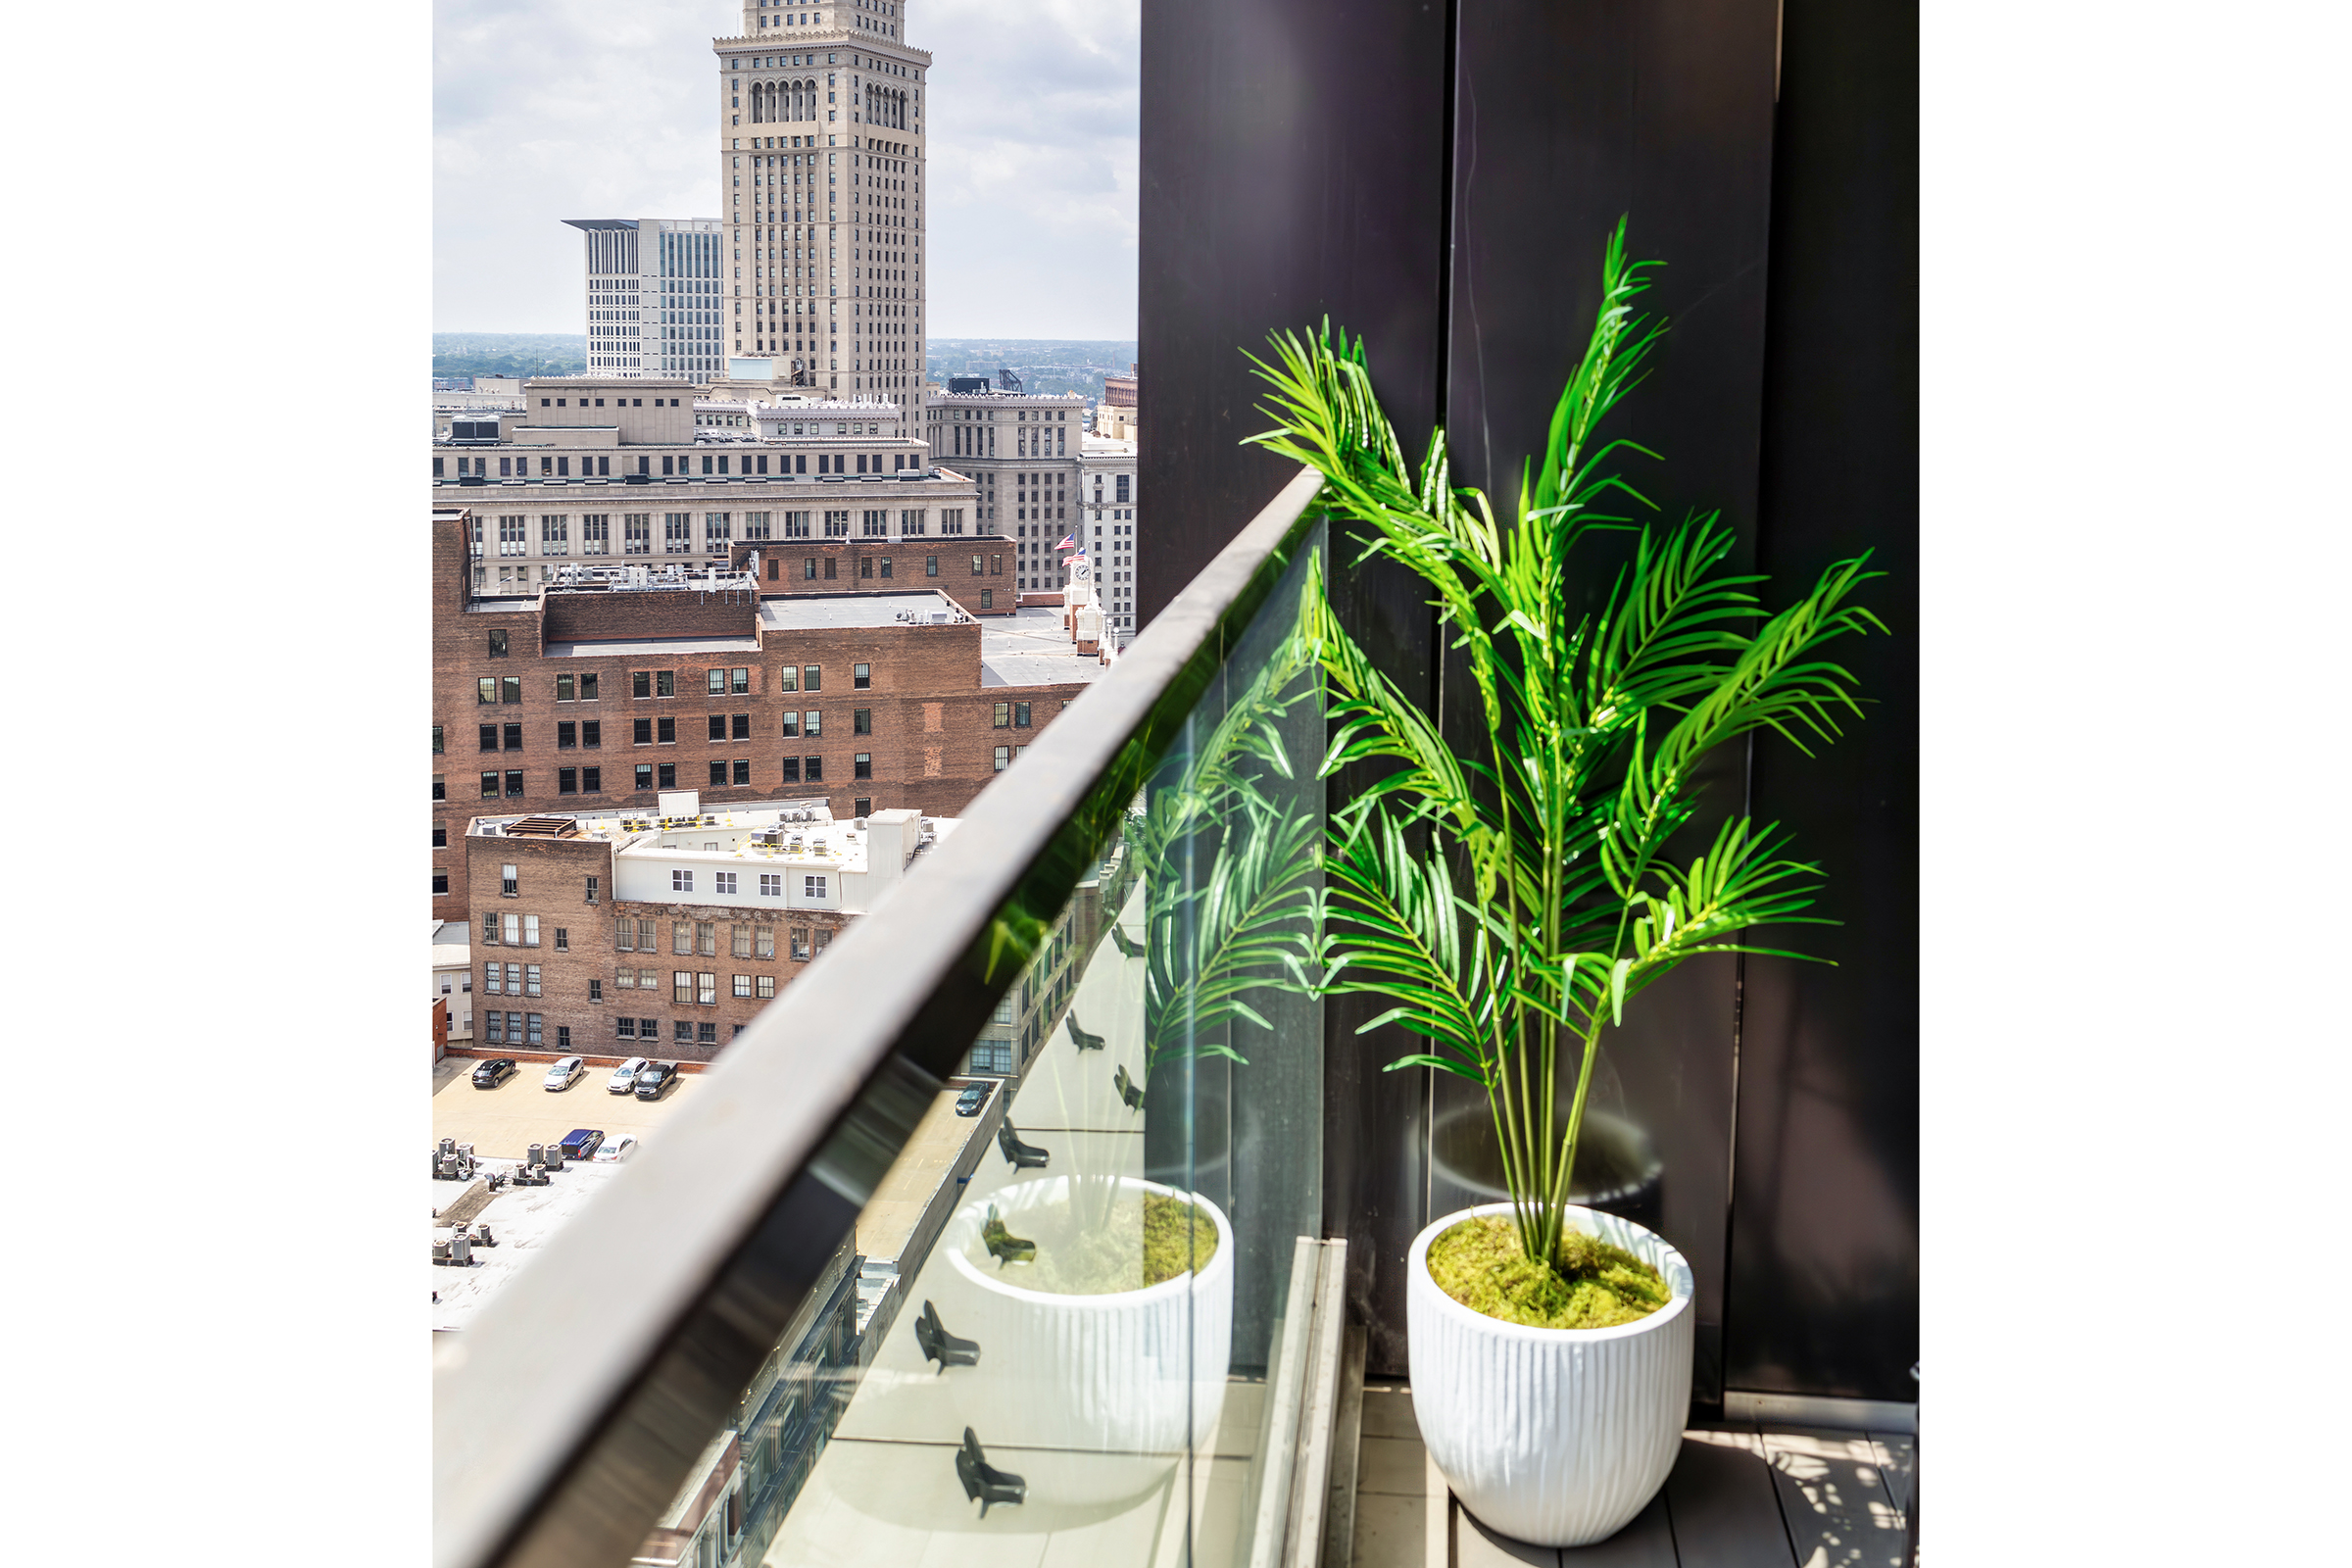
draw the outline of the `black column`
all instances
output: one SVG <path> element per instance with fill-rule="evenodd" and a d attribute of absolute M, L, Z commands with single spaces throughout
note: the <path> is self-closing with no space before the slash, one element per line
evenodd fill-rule
<path fill-rule="evenodd" d="M 1803 929 L 1799 949 L 1836 960 L 1838 967 L 1746 959 L 1727 1372 L 1734 1388 L 1908 1400 L 1917 1395 L 1907 1369 L 1918 1356 L 1918 326 L 1917 8 L 1859 0 L 1788 0 L 1785 25 L 1768 323 L 1760 565 L 1788 588 L 1812 579 L 1831 562 L 1869 550 L 1888 575 L 1862 595 L 1892 631 L 1839 649 L 1870 704 L 1868 715 L 1813 760 L 1773 739 L 1755 746 L 1753 813 L 1791 829 L 1800 858 L 1821 862 L 1828 886 L 1816 911 L 1844 923 Z"/>

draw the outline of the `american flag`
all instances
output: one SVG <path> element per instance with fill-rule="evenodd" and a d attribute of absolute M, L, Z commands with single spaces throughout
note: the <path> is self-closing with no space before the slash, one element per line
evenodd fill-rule
<path fill-rule="evenodd" d="M 1059 549 L 1076 549 L 1077 545 L 1074 534 L 1066 536 L 1055 548 Z"/>

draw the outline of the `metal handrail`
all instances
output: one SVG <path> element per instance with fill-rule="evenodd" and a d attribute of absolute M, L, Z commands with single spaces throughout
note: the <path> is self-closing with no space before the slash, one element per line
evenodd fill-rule
<path fill-rule="evenodd" d="M 1031 956 L 1009 907 L 1051 914 L 1063 905 L 1224 662 L 1309 528 L 1320 477 L 1303 468 L 1026 751 L 1014 788 L 989 787 L 903 891 L 882 900 L 747 1028 L 665 1126 L 466 1329 L 435 1346 L 434 1560 L 437 1568 L 568 1568 L 627 1561 L 774 1344 L 908 1133 Z"/>

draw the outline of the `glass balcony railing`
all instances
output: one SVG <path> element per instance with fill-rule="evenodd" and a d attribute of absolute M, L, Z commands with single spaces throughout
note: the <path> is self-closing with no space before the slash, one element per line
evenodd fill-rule
<path fill-rule="evenodd" d="M 1299 1242 L 1321 1230 L 1322 1007 L 1304 986 L 1324 827 L 1323 710 L 1303 629 L 1320 611 L 1327 545 L 1302 472 L 969 811 L 962 827 L 754 1023 L 645 1151 L 436 1356 L 436 1561 L 444 1567 L 910 1563 L 1003 1554 L 976 1536 L 1020 1537 L 1029 1559 L 1148 1564 L 1264 1562 L 1293 1459 L 1279 1410 L 1296 1402 L 1303 1317 L 1316 1276 Z"/>

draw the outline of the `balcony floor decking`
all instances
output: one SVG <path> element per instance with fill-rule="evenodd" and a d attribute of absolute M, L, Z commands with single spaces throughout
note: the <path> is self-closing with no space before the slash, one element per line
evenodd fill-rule
<path fill-rule="evenodd" d="M 1903 1568 L 1913 1444 L 1908 1436 L 1772 1424 L 1727 1423 L 1686 1433 L 1683 1453 L 1661 1495 L 1624 1531 L 1592 1546 L 1563 1549 L 1534 1546 L 1490 1533 L 1452 1498 L 1422 1446 L 1407 1388 L 1374 1384 L 1365 1389 L 1351 1568 Z"/>

